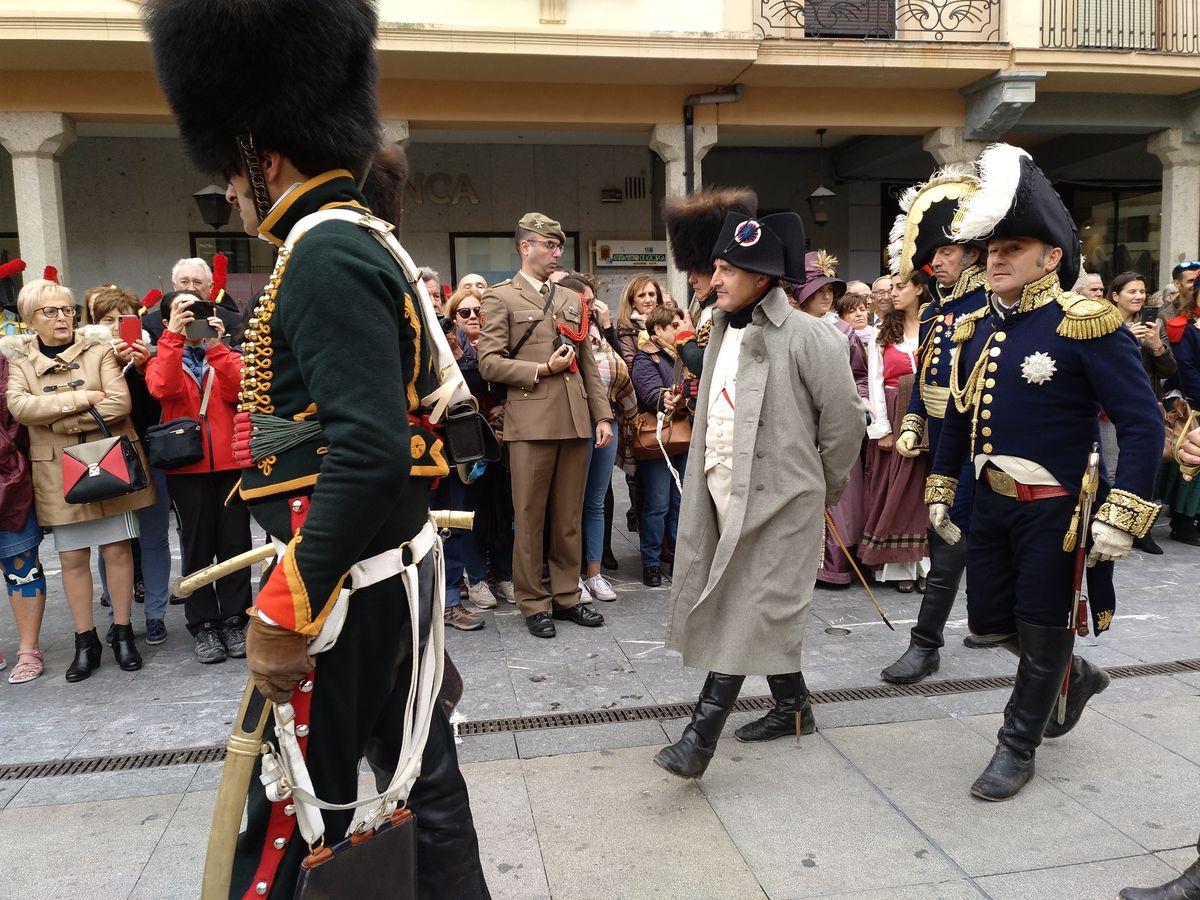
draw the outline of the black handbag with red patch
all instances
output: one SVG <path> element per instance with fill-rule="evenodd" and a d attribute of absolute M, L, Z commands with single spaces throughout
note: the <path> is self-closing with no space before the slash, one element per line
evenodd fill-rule
<path fill-rule="evenodd" d="M 62 448 L 62 477 L 64 497 L 67 503 L 80 504 L 103 502 L 142 490 L 148 485 L 147 474 L 132 442 L 123 435 L 113 437 L 102 417 L 94 407 L 88 411 L 97 420 L 104 438 Z"/>

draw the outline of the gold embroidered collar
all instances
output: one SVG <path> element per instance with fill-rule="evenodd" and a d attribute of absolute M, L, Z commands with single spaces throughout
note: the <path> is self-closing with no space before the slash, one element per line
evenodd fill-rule
<path fill-rule="evenodd" d="M 1060 283 L 1057 271 L 1053 271 L 1036 280 L 1025 285 L 1020 299 L 1012 308 L 1005 308 L 1000 304 L 998 296 L 993 293 L 991 296 L 992 304 L 996 312 L 1003 318 L 1011 315 L 1028 313 L 1058 300 L 1064 293 Z"/>

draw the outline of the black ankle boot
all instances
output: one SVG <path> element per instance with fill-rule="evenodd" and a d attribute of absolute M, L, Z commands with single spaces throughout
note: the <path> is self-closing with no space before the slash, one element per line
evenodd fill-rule
<path fill-rule="evenodd" d="M 931 565 L 917 622 L 911 631 L 910 646 L 899 659 L 880 673 L 884 681 L 897 684 L 916 683 L 937 672 L 940 666 L 940 649 L 944 644 L 943 632 L 956 598 L 966 562 L 966 540 L 961 538 L 955 545 L 948 544 L 933 531 L 929 530 L 929 549 Z"/>
<path fill-rule="evenodd" d="M 1044 737 L 1049 738 L 1061 737 L 1073 729 L 1078 722 L 1087 703 L 1091 697 L 1105 690 L 1110 684 L 1109 676 L 1100 668 L 1075 655 L 1072 660 L 1071 671 L 1064 720 L 1061 724 L 1057 721 L 1056 708 L 1044 731 Z"/>
<path fill-rule="evenodd" d="M 673 774 L 686 778 L 699 778 L 704 774 L 715 752 L 717 742 L 742 686 L 745 677 L 709 672 L 694 710 L 692 719 L 679 741 L 660 750 L 654 757 L 655 763 Z"/>
<path fill-rule="evenodd" d="M 1120 900 L 1200 900 L 1200 859 L 1191 865 L 1182 875 L 1170 882 L 1156 887 L 1144 888 L 1131 887 L 1123 889 L 1119 895 Z"/>
<path fill-rule="evenodd" d="M 122 625 L 114 624 L 111 645 L 114 655 L 119 666 L 122 671 L 136 671 L 142 669 L 143 661 L 135 645 L 131 624 Z"/>
<path fill-rule="evenodd" d="M 971 787 L 971 793 L 984 800 L 999 801 L 1013 798 L 1033 776 L 1035 753 L 1056 704 L 1063 680 L 1070 665 L 1074 635 L 1072 629 L 1039 626 L 1017 621 L 1021 652 L 1013 693 L 1005 713 L 1005 721 L 998 733 L 999 744 L 989 765 Z"/>
<path fill-rule="evenodd" d="M 801 672 L 769 676 L 768 683 L 776 706 L 764 716 L 735 730 L 735 737 L 741 742 L 759 742 L 772 740 L 783 736 L 797 734 L 806 735 L 814 733 L 817 729 L 811 703 L 811 698 Z"/>
<path fill-rule="evenodd" d="M 65 681 L 72 683 L 81 681 L 89 677 L 92 671 L 100 666 L 102 655 L 102 646 L 99 640 L 95 628 L 87 632 L 75 634 L 75 656 L 65 675 Z"/>

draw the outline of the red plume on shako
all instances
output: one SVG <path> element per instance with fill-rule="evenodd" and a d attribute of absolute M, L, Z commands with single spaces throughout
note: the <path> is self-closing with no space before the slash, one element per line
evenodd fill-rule
<path fill-rule="evenodd" d="M 225 254 L 219 252 L 214 255 L 212 270 L 212 286 L 209 300 L 215 303 L 220 301 L 220 296 L 227 284 L 228 260 Z"/>

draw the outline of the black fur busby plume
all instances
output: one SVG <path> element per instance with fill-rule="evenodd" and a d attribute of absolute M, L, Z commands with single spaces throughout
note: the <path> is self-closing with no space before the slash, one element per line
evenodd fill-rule
<path fill-rule="evenodd" d="M 663 205 L 663 217 L 675 266 L 685 272 L 712 272 L 712 250 L 729 214 L 736 213 L 751 219 L 758 213 L 758 197 L 751 188 L 710 188 L 701 190 L 684 197 L 667 199 Z"/>
<path fill-rule="evenodd" d="M 160 84 L 175 114 L 188 156 L 202 172 L 227 177 L 243 168 L 236 139 L 250 135 L 259 151 L 277 151 L 289 159 L 305 175 L 312 176 L 331 169 L 347 168 L 359 176 L 378 148 L 381 138 L 376 97 L 377 66 L 374 46 L 377 18 L 374 0 L 147 0 L 142 13 Z"/>

